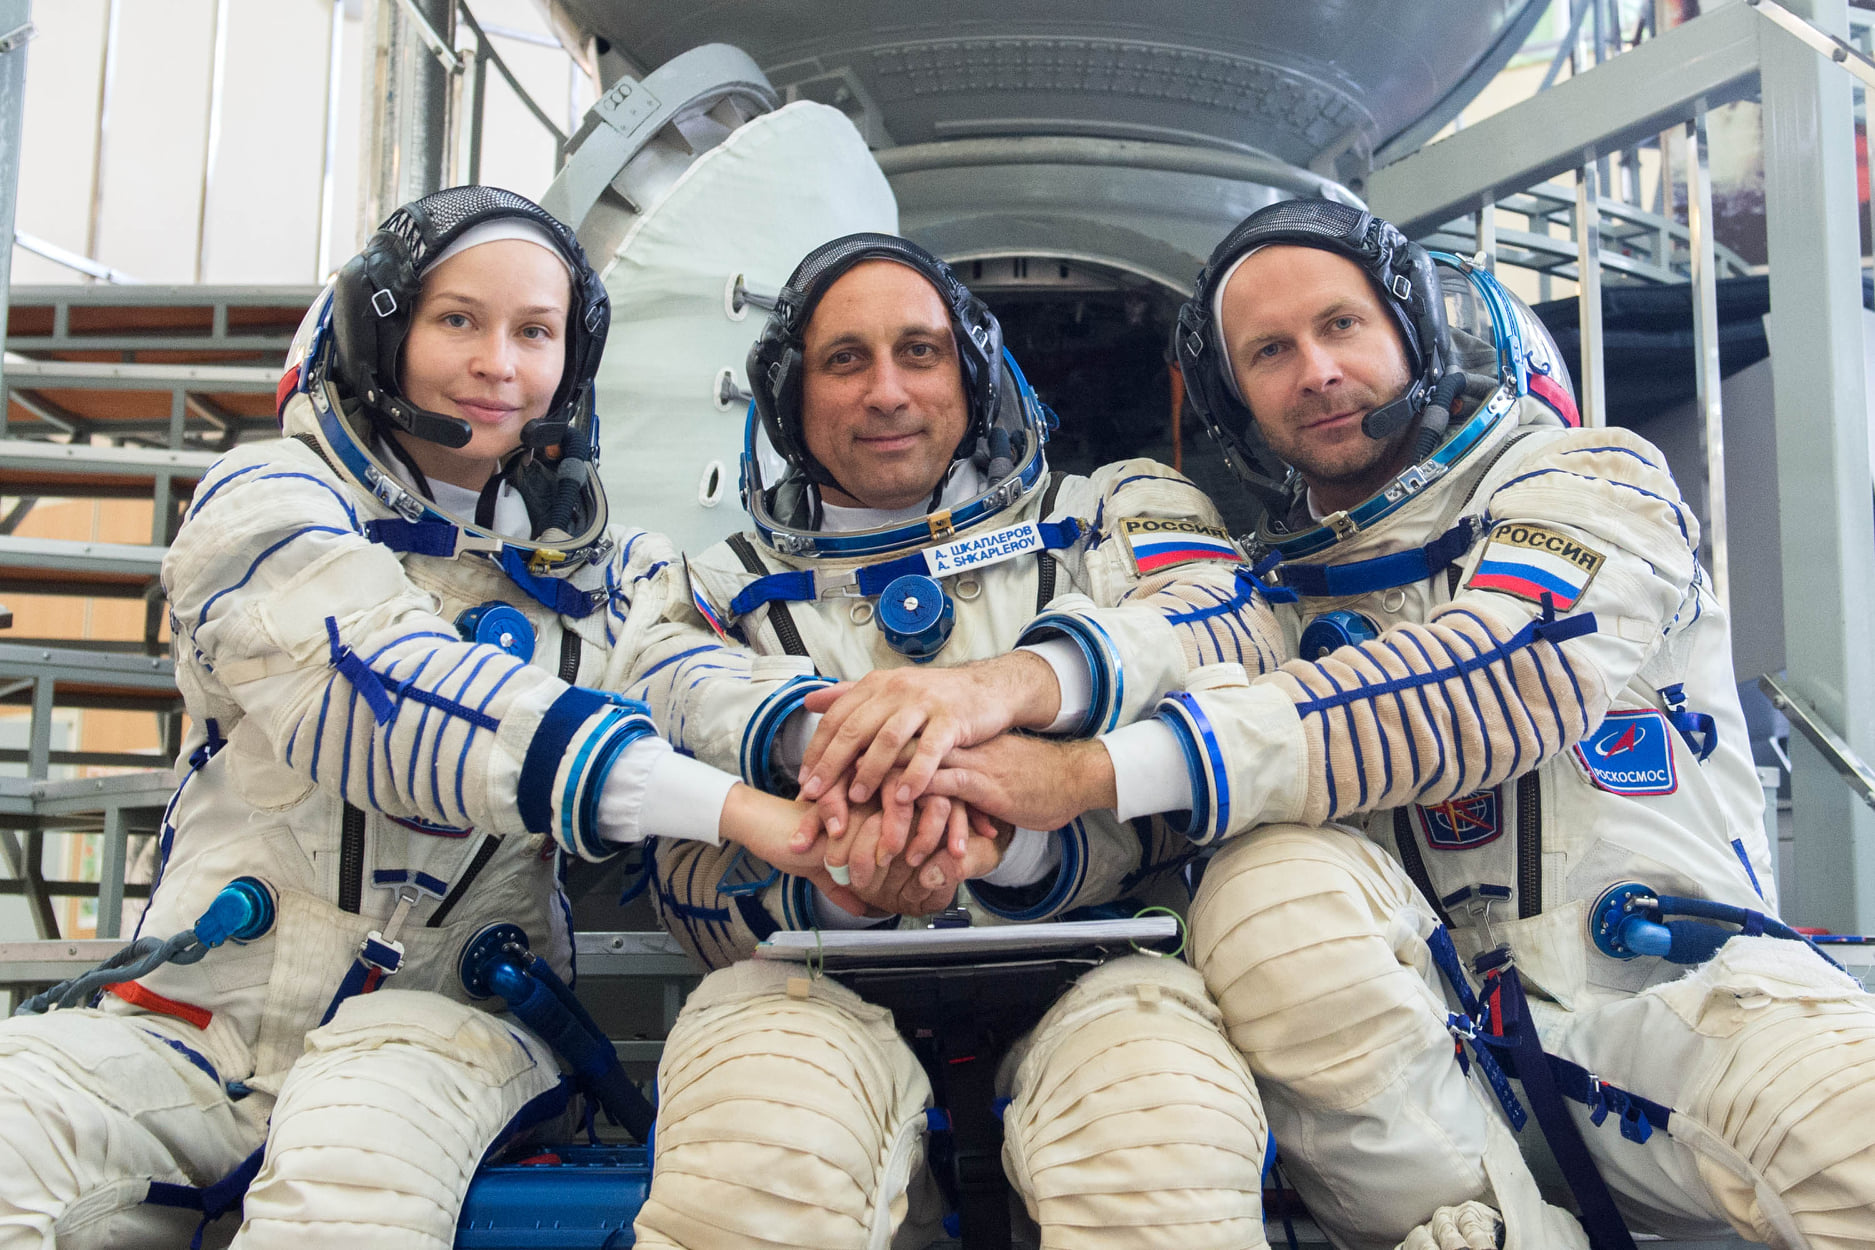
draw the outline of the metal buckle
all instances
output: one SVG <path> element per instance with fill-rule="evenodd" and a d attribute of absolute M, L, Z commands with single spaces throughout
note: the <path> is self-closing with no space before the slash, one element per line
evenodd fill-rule
<path fill-rule="evenodd" d="M 927 516 L 927 524 L 930 535 L 934 540 L 943 540 L 952 537 L 955 531 L 953 523 L 951 510 L 943 509 Z"/>
<path fill-rule="evenodd" d="M 1323 522 L 1336 536 L 1338 540 L 1346 540 L 1359 533 L 1359 526 L 1344 509 L 1331 514 L 1323 518 Z"/>
<path fill-rule="evenodd" d="M 499 553 L 505 544 L 499 538 L 489 535 L 474 533 L 465 527 L 458 526 L 456 530 L 456 541 L 455 548 L 451 555 L 452 559 L 471 552 Z"/>
<path fill-rule="evenodd" d="M 851 569 L 839 572 L 814 572 L 816 598 L 824 598 L 837 595 L 848 597 L 863 597 L 858 588 L 858 569 Z"/>
<path fill-rule="evenodd" d="M 400 514 L 407 520 L 413 522 L 420 520 L 424 511 L 423 502 L 406 490 L 395 479 L 373 466 L 367 465 L 365 474 L 367 486 L 375 498 Z"/>

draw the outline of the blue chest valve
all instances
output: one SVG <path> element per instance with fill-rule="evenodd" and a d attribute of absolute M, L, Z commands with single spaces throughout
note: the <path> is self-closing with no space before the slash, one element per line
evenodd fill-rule
<path fill-rule="evenodd" d="M 1652 888 L 1632 881 L 1611 886 L 1590 906 L 1588 921 L 1592 942 L 1604 955 L 1624 961 L 1651 955 L 1681 965 L 1697 965 L 1712 957 L 1730 938 L 1765 936 L 1805 943 L 1830 965 L 1842 968 L 1805 936 L 1773 916 L 1745 908 L 1703 899 L 1658 895 Z"/>
<path fill-rule="evenodd" d="M 468 939 L 459 955 L 458 970 L 462 986 L 474 1000 L 500 996 L 511 1012 L 544 1040 L 567 1065 L 580 1085 L 594 1098 L 612 1120 L 627 1129 L 639 1142 L 649 1142 L 656 1112 L 624 1072 L 611 1041 L 548 964 L 531 954 L 526 932 L 512 923 L 489 924 Z"/>
<path fill-rule="evenodd" d="M 935 579 L 919 574 L 907 574 L 891 581 L 879 596 L 876 620 L 891 649 L 919 663 L 927 662 L 942 650 L 951 635 L 955 621 L 954 605 Z"/>
<path fill-rule="evenodd" d="M 1343 609 L 1335 609 L 1318 616 L 1303 629 L 1299 645 L 1299 658 L 1308 661 L 1315 661 L 1342 647 L 1355 645 L 1378 638 L 1379 631 L 1375 623 L 1361 613 Z"/>
<path fill-rule="evenodd" d="M 491 601 L 466 610 L 458 616 L 455 623 L 458 633 L 466 641 L 491 645 L 524 662 L 531 660 L 536 646 L 535 631 L 524 613 L 512 605 L 498 601 Z"/>

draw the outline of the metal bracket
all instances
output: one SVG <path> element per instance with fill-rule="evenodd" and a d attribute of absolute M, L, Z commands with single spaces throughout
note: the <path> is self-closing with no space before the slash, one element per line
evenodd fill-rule
<path fill-rule="evenodd" d="M 1833 729 L 1808 705 L 1782 685 L 1775 676 L 1767 674 L 1759 678 L 1758 685 L 1776 708 L 1805 736 L 1863 801 L 1875 808 L 1875 773 Z"/>
<path fill-rule="evenodd" d="M 1875 62 L 1847 42 L 1817 27 L 1807 20 L 1772 0 L 1746 0 L 1747 5 L 1815 51 L 1841 66 L 1868 87 L 1875 87 Z"/>
<path fill-rule="evenodd" d="M 434 28 L 413 0 L 398 0 L 398 4 L 404 11 L 406 18 L 413 24 L 422 40 L 446 71 L 453 75 L 461 71 L 462 62 L 454 50 Z"/>

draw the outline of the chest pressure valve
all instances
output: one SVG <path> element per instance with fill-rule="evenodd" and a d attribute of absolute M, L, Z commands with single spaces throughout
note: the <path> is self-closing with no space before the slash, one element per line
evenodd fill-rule
<path fill-rule="evenodd" d="M 1308 661 L 1315 661 L 1342 647 L 1356 645 L 1377 638 L 1379 630 L 1371 620 L 1358 612 L 1338 608 L 1322 614 L 1309 623 L 1302 632 L 1299 647 L 1299 658 Z"/>
<path fill-rule="evenodd" d="M 955 613 L 951 600 L 935 579 L 919 574 L 908 574 L 892 580 L 880 595 L 876 616 L 877 623 L 892 650 L 919 663 L 927 662 L 943 649 L 954 627 Z"/>
<path fill-rule="evenodd" d="M 536 639 L 534 629 L 523 612 L 511 605 L 496 600 L 463 611 L 455 621 L 458 632 L 465 641 L 489 644 L 524 662 L 531 660 L 535 649 Z"/>

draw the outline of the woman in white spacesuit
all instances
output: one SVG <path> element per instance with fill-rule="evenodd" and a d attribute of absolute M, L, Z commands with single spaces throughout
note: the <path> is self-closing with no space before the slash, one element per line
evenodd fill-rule
<path fill-rule="evenodd" d="M 491 1148 L 564 1109 L 569 1089 L 549 1048 L 525 1028 L 470 1003 L 456 970 L 466 938 L 495 921 L 517 925 L 561 976 L 570 972 L 569 912 L 557 878 L 565 854 L 596 860 L 646 836 L 744 843 L 765 858 L 823 878 L 816 853 L 796 864 L 786 847 L 801 811 L 670 750 L 640 704 L 611 694 L 661 628 L 661 566 L 675 557 L 659 536 L 608 526 L 605 497 L 589 470 L 594 437 L 590 387 L 609 323 L 606 295 L 569 231 L 529 200 L 475 186 L 439 192 L 396 211 L 307 314 L 279 390 L 283 439 L 238 447 L 207 473 L 164 564 L 179 681 L 191 719 L 186 775 L 162 826 L 163 866 L 142 929 L 162 935 L 186 930 L 233 878 L 260 880 L 277 916 L 266 934 L 120 985 L 100 1004 L 0 1024 L 0 1248 L 186 1244 L 196 1222 L 245 1204 L 240 1246 L 450 1246 L 469 1176 Z"/>
<path fill-rule="evenodd" d="M 1658 450 L 1627 430 L 1580 428 L 1562 364 L 1541 324 L 1488 274 L 1409 244 L 1392 225 L 1346 205 L 1296 200 L 1255 213 L 1218 246 L 1182 314 L 1176 345 L 1194 404 L 1270 509 L 1259 535 L 1299 658 L 1256 680 L 1228 677 L 1174 693 L 1157 716 L 1108 736 L 1106 777 L 1081 795 L 1035 794 L 1041 813 L 1007 801 L 1020 778 L 1048 765 L 1046 745 L 1009 739 L 954 760 L 936 787 L 1013 821 L 1104 802 L 1120 773 L 1169 758 L 1188 837 L 1220 844 L 1193 906 L 1193 954 L 1262 1093 L 1291 1178 L 1335 1243 L 1350 1250 L 1633 1246 L 1625 1225 L 1681 1236 L 1738 1235 L 1796 1250 L 1875 1243 L 1875 999 L 1781 920 L 1723 610 L 1698 567 L 1697 526 Z M 1581 1222 L 1535 1181 L 1525 1154 L 1553 1158 Z"/>

